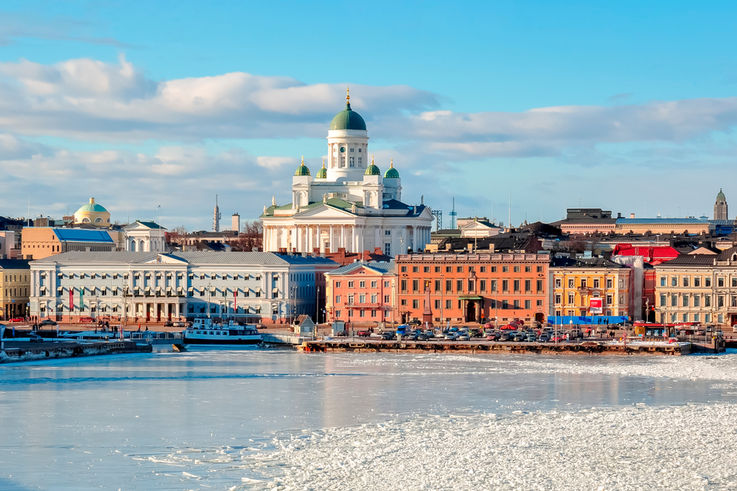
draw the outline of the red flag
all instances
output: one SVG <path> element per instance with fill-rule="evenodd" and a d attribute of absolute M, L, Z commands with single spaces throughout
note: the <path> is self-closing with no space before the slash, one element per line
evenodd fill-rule
<path fill-rule="evenodd" d="M 237 312 L 237 299 L 238 289 L 234 290 L 234 312 L 238 313 Z"/>
<path fill-rule="evenodd" d="M 70 312 L 74 310 L 74 290 L 73 288 L 69 288 L 69 306 Z"/>

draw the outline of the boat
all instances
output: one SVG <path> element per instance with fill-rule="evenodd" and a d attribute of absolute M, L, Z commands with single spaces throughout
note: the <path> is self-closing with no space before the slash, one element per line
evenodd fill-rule
<path fill-rule="evenodd" d="M 250 324 L 242 325 L 229 321 L 226 323 L 218 323 L 214 322 L 209 318 L 196 318 L 191 326 L 186 328 L 183 332 L 183 340 L 184 344 L 219 344 L 223 345 L 234 344 L 258 344 L 262 342 L 262 336 L 258 331 L 256 325 Z"/>

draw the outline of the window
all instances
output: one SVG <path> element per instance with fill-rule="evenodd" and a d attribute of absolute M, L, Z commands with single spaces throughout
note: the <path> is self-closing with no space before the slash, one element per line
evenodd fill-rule
<path fill-rule="evenodd" d="M 528 292 L 531 290 L 531 280 L 525 280 L 525 291 Z"/>
<path fill-rule="evenodd" d="M 674 307 L 678 305 L 678 295 L 676 294 L 671 294 L 671 306 L 673 306 Z"/>
<path fill-rule="evenodd" d="M 520 272 L 520 266 L 514 266 L 513 269 L 514 272 Z"/>
<path fill-rule="evenodd" d="M 696 307 L 700 307 L 701 300 L 701 296 L 699 295 L 694 295 L 693 300 L 693 306 Z"/>
<path fill-rule="evenodd" d="M 575 286 L 575 280 L 571 278 L 572 279 L 568 279 L 568 288 L 574 288 Z"/>
<path fill-rule="evenodd" d="M 660 294 L 660 306 L 666 306 L 667 304 L 667 295 L 665 294 Z M 610 296 L 607 296 L 608 300 Z"/>
<path fill-rule="evenodd" d="M 457 266 L 456 271 L 456 272 L 461 273 L 463 272 L 463 270 L 462 266 Z"/>
<path fill-rule="evenodd" d="M 341 297 L 340 295 L 336 295 L 335 299 L 335 303 L 338 304 L 341 302 Z"/>
<path fill-rule="evenodd" d="M 536 289 L 537 293 L 539 293 L 543 291 L 543 280 L 538 279 L 537 281 L 536 279 Z"/>
<path fill-rule="evenodd" d="M 598 278 L 594 278 L 596 279 L 593 279 L 593 288 L 600 288 L 600 280 Z"/>
<path fill-rule="evenodd" d="M 520 290 L 520 280 L 513 280 L 513 287 L 515 292 L 519 292 Z"/>
<path fill-rule="evenodd" d="M 359 280 L 359 288 L 364 289 L 365 287 L 365 281 L 361 280 L 360 282 Z"/>
<path fill-rule="evenodd" d="M 434 280 L 434 291 L 439 292 L 441 288 L 441 281 L 439 280 Z"/>
<path fill-rule="evenodd" d="M 711 298 L 709 295 L 705 295 L 704 298 L 704 307 L 710 307 L 711 305 Z"/>
<path fill-rule="evenodd" d="M 508 272 L 508 266 L 502 266 L 502 272 Z"/>
<path fill-rule="evenodd" d="M 560 294 L 556 294 L 555 297 L 555 304 L 560 304 L 561 302 L 561 296 Z"/>
<path fill-rule="evenodd" d="M 452 307 L 452 301 L 450 300 L 446 300 L 445 303 L 445 308 L 447 309 L 451 309 Z"/>
<path fill-rule="evenodd" d="M 378 281 L 374 280 L 369 284 L 371 284 L 371 288 L 377 288 L 377 282 Z"/>
<path fill-rule="evenodd" d="M 347 297 L 347 304 L 350 305 L 354 304 L 354 296 L 353 294 L 349 294 Z"/>
<path fill-rule="evenodd" d="M 531 267 L 529 266 L 525 266 L 525 272 L 531 272 Z"/>
<path fill-rule="evenodd" d="M 556 278 L 555 281 L 555 288 L 561 288 L 561 283 L 562 283 L 560 278 Z"/>
<path fill-rule="evenodd" d="M 407 271 L 407 267 L 405 266 L 401 266 L 401 272 L 405 272 Z"/>
<path fill-rule="evenodd" d="M 419 280 L 415 279 L 413 280 L 412 281 L 412 291 L 414 292 L 418 292 L 419 290 Z"/>
<path fill-rule="evenodd" d="M 463 280 L 456 280 L 456 291 L 458 292 L 462 292 L 463 290 Z"/>
<path fill-rule="evenodd" d="M 430 269 L 429 266 L 424 266 L 423 268 L 423 272 L 425 273 L 429 273 Z"/>
<path fill-rule="evenodd" d="M 361 304 L 365 304 L 366 302 L 366 295 L 364 294 L 360 294 L 359 297 L 359 303 Z"/>
<path fill-rule="evenodd" d="M 525 309 L 530 309 L 531 307 L 531 301 L 529 300 L 525 300 L 524 303 Z"/>
<path fill-rule="evenodd" d="M 519 309 L 520 307 L 520 301 L 517 299 L 516 298 L 513 302 L 513 308 L 515 309 Z"/>
<path fill-rule="evenodd" d="M 717 277 L 717 286 L 720 287 L 724 287 L 724 279 L 723 277 L 719 277 L 718 279 Z"/>
<path fill-rule="evenodd" d="M 486 280 L 480 280 L 479 283 L 479 287 L 481 292 L 485 292 L 486 290 Z"/>
<path fill-rule="evenodd" d="M 335 288 L 339 288 L 341 287 L 341 283 L 340 281 L 336 281 L 335 284 Z"/>
<path fill-rule="evenodd" d="M 446 280 L 445 283 L 445 292 L 452 292 L 452 280 Z"/>
<path fill-rule="evenodd" d="M 693 286 L 696 287 L 700 287 L 701 279 L 702 278 L 698 277 L 699 276 L 693 278 Z"/>
<path fill-rule="evenodd" d="M 497 290 L 497 280 L 491 280 L 490 283 L 491 283 L 490 288 L 491 292 L 496 292 Z"/>
<path fill-rule="evenodd" d="M 737 277 L 735 276 L 734 275 L 731 279 L 731 285 L 733 288 L 737 288 Z"/>
<path fill-rule="evenodd" d="M 613 295 L 611 294 L 607 294 L 606 297 L 606 303 L 607 305 L 611 305 L 613 302 Z"/>
<path fill-rule="evenodd" d="M 413 299 L 412 302 L 412 308 L 416 309 L 419 308 L 419 301 L 417 299 Z"/>
<path fill-rule="evenodd" d="M 678 279 L 676 276 L 672 276 L 671 279 L 671 286 L 673 287 L 677 287 L 678 285 Z"/>
<path fill-rule="evenodd" d="M 723 295 L 719 295 L 717 298 L 717 307 L 720 308 L 724 307 L 724 297 Z"/>
<path fill-rule="evenodd" d="M 685 287 L 689 287 L 689 282 L 690 284 L 689 278 L 688 276 L 684 276 L 682 279 L 682 286 Z"/>
<path fill-rule="evenodd" d="M 372 294 L 370 298 L 371 298 L 371 303 L 376 304 L 378 301 L 378 296 L 376 294 Z"/>
<path fill-rule="evenodd" d="M 688 307 L 689 305 L 689 295 L 687 294 L 683 294 L 682 301 L 682 306 L 684 307 Z M 733 297 L 733 302 L 734 300 L 737 305 L 737 297 Z"/>
<path fill-rule="evenodd" d="M 575 300 L 575 297 L 573 293 L 569 293 L 568 296 L 568 304 L 574 304 Z"/>
<path fill-rule="evenodd" d="M 707 287 L 711 287 L 712 282 L 710 277 L 705 277 L 704 280 L 704 286 Z"/>
<path fill-rule="evenodd" d="M 582 278 L 580 284 L 582 289 L 587 287 L 587 280 L 586 278 Z"/>
<path fill-rule="evenodd" d="M 502 290 L 503 292 L 507 292 L 509 289 L 508 280 L 502 280 Z"/>

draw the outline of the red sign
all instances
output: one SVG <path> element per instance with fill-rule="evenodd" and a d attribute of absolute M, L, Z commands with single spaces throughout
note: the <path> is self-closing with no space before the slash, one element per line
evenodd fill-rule
<path fill-rule="evenodd" d="M 601 298 L 591 298 L 590 300 L 590 304 L 589 309 L 591 314 L 601 314 L 603 311 L 603 299 Z"/>

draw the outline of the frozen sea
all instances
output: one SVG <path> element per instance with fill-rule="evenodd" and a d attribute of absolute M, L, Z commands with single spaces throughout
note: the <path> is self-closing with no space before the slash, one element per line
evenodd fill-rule
<path fill-rule="evenodd" d="M 718 356 L 662 357 L 621 357 L 407 354 L 310 354 L 276 350 L 201 349 L 185 353 L 121 355 L 0 366 L 0 490 L 179 489 L 388 489 L 737 489 L 737 352 Z"/>

